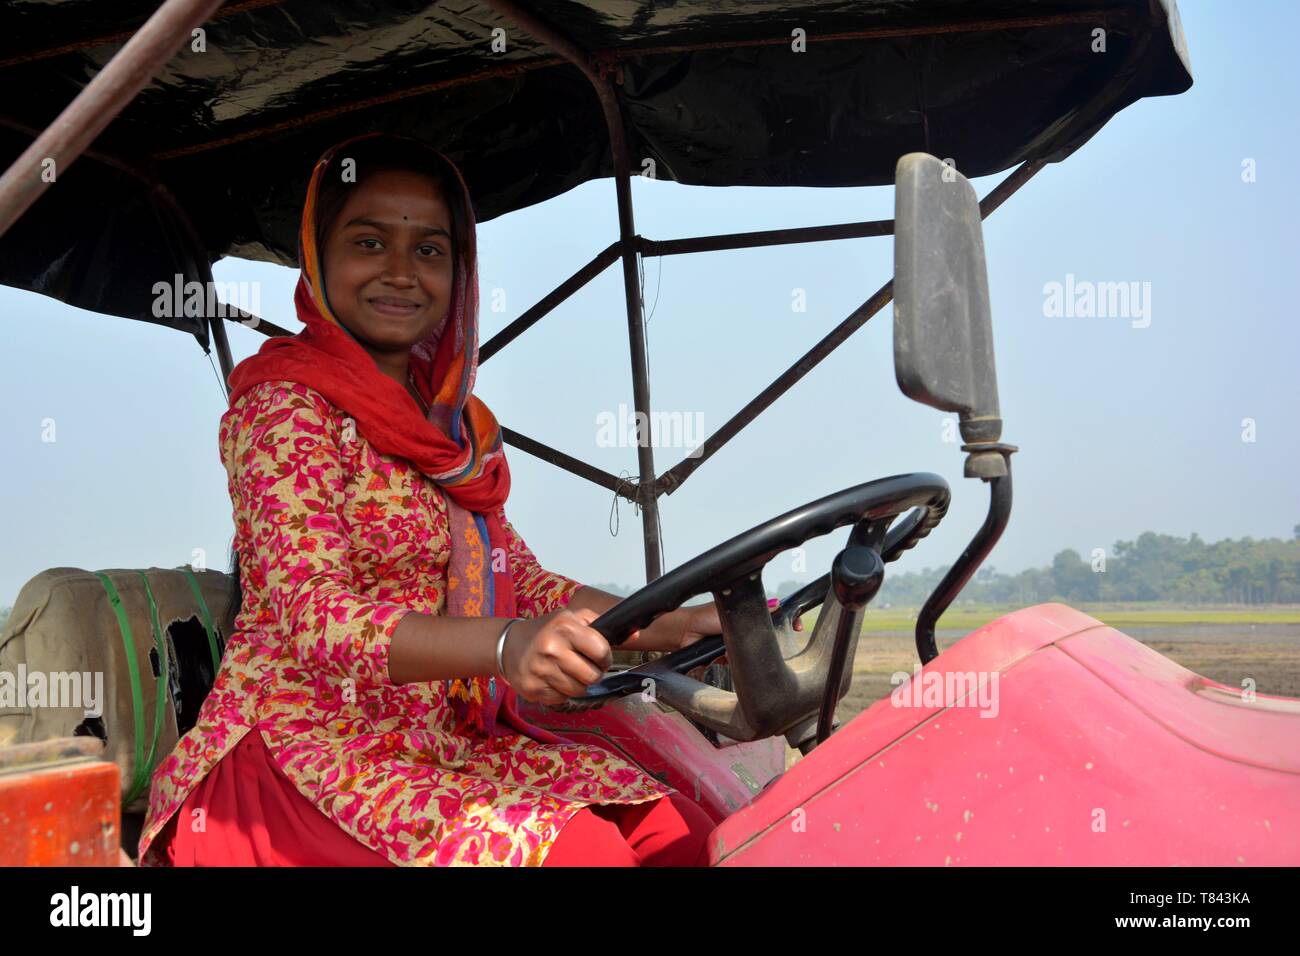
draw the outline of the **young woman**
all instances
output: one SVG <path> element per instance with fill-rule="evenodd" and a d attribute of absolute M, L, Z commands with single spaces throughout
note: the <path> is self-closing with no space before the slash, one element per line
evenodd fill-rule
<path fill-rule="evenodd" d="M 511 482 L 497 421 L 473 392 L 478 348 L 475 219 L 460 172 L 441 153 L 412 140 L 372 134 L 342 142 L 318 160 L 302 216 L 296 309 L 306 328 L 296 336 L 270 340 L 231 374 L 231 404 L 219 427 L 234 513 L 243 601 L 217 679 L 195 726 L 157 768 L 139 849 L 145 865 L 690 865 L 702 861 L 711 820 L 697 805 L 608 751 L 567 741 L 521 719 L 514 698 L 553 704 L 580 693 L 611 664 L 610 646 L 589 624 L 620 599 L 541 568 L 503 513 Z M 720 630 L 716 608 L 711 603 L 665 614 L 622 646 L 670 651 Z"/>

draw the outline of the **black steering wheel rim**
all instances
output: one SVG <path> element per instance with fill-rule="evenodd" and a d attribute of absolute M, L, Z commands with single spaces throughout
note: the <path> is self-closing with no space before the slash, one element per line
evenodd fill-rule
<path fill-rule="evenodd" d="M 761 570 L 775 555 L 847 525 L 876 527 L 874 545 L 883 561 L 893 561 L 931 532 L 947 512 L 950 491 L 946 481 L 938 475 L 923 472 L 890 476 L 852 487 L 801 506 L 731 538 L 653 581 L 596 619 L 591 625 L 613 646 L 621 645 L 633 630 L 649 625 L 658 614 L 675 609 L 700 593 L 725 591 L 729 584 Z M 585 695 L 571 699 L 562 709 L 584 709 L 639 689 L 641 668 L 608 674 L 588 688 Z M 723 637 L 707 637 L 652 663 L 657 672 L 666 667 L 680 674 L 712 662 L 725 652 Z M 829 573 L 792 594 L 770 613 L 774 625 L 789 633 L 796 617 L 823 601 L 829 587 Z M 886 519 L 887 533 L 881 533 L 880 522 Z M 896 518 L 911 509 L 901 522 Z"/>

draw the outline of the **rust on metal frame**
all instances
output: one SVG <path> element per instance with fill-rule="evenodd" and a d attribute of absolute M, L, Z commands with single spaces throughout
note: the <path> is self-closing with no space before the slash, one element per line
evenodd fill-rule
<path fill-rule="evenodd" d="M 893 299 L 891 279 L 705 441 L 696 455 L 688 457 L 655 480 L 648 488 L 656 496 L 672 493 L 706 460 Z M 697 242 L 692 239 L 656 243 L 637 236 L 641 248 L 660 250 L 648 254 L 665 254 L 662 249 L 667 246 L 672 254 L 733 248 L 777 242 L 800 243 L 893 234 L 894 221 L 890 220 L 706 237 L 700 241 L 705 248 L 681 248 L 677 244 Z M 483 349 L 494 354 L 592 278 L 588 273 L 594 264 L 611 258 L 607 249 L 486 344 Z M 629 484 L 537 441 L 504 429 L 506 440 L 527 452 L 609 489 L 634 502 L 640 499 L 621 490 Z M 1045 161 L 1029 161 L 1018 167 L 980 201 L 981 218 L 985 219 L 1044 166 Z M 763 237 L 763 242 L 752 241 L 753 237 Z"/>
<path fill-rule="evenodd" d="M 53 161 L 56 175 L 64 173 L 135 95 L 154 78 L 194 28 L 205 22 L 222 0 L 166 0 L 146 22 L 31 145 L 9 167 L 0 178 L 0 236 L 43 194 L 50 183 L 40 174 L 45 160 Z"/>
<path fill-rule="evenodd" d="M 81 155 L 129 175 L 150 186 L 158 182 L 153 167 L 147 168 L 137 163 L 95 147 L 89 147 L 82 151 Z M 41 130 L 5 115 L 0 115 L 0 125 L 36 140 L 42 134 Z"/>
<path fill-rule="evenodd" d="M 41 49 L 14 55 L 0 60 L 0 69 L 51 58 L 111 44 L 127 41 L 138 31 L 140 24 L 134 27 Z M 285 0 L 242 0 L 242 2 L 232 3 L 218 8 L 204 22 L 214 22 L 263 7 L 282 4 Z"/>
<path fill-rule="evenodd" d="M 661 537 L 653 455 L 649 432 L 650 400 L 647 353 L 637 265 L 637 249 L 630 181 L 631 169 L 620 102 L 610 77 L 618 68 L 606 57 L 593 57 L 556 29 L 511 0 L 482 0 L 486 5 L 537 39 L 554 49 L 580 69 L 592 85 L 601 106 L 609 136 L 612 153 L 619 223 L 618 245 L 622 266 L 632 368 L 634 409 L 638 414 L 638 481 L 636 491 L 642 513 L 645 562 L 647 583 L 662 575 Z"/>
<path fill-rule="evenodd" d="M 703 447 L 656 479 L 649 434 L 650 406 L 640 289 L 635 272 L 635 256 L 640 252 L 662 255 L 783 243 L 796 243 L 862 236 L 894 234 L 893 220 L 696 238 L 653 244 L 634 233 L 630 191 L 630 168 L 617 96 L 609 79 L 618 69 L 619 53 L 586 54 L 571 41 L 509 0 L 484 0 L 491 8 L 555 49 L 580 68 L 595 88 L 607 121 L 613 154 L 620 226 L 619 250 L 623 265 L 633 373 L 634 406 L 638 414 L 638 462 L 640 475 L 633 498 L 642 506 L 647 582 L 662 574 L 659 550 L 658 497 L 676 490 L 694 470 L 892 300 L 892 279 L 705 441 Z M 486 349 L 489 358 L 597 274 L 605 250 L 489 342 Z M 519 448 L 605 486 L 611 476 L 530 438 L 520 445 L 514 432 L 505 437 Z M 1041 160 L 1021 165 L 981 202 L 982 219 L 1042 168 Z M 998 29 L 1039 26 L 1069 22 L 1097 22 L 1096 17 L 1085 13 L 1007 21 L 996 21 Z M 993 20 L 975 24 L 952 24 L 931 33 L 992 28 Z M 735 41 L 714 47 L 753 45 L 754 41 Z M 837 35 L 858 40 L 872 31 Z M 674 52 L 677 48 L 657 48 L 655 52 Z M 643 55 L 644 51 L 628 51 L 625 56 Z"/>
<path fill-rule="evenodd" d="M 1037 16 L 919 25 L 912 27 L 880 28 L 824 34 L 808 34 L 805 39 L 809 43 L 865 40 L 1038 28 L 1077 24 L 1108 27 L 1119 17 L 1127 17 L 1125 13 L 1112 10 L 1098 9 Z M 640 56 L 771 45 L 790 45 L 792 37 L 788 34 L 783 36 L 692 44 L 681 44 L 623 48 L 602 52 L 598 55 L 619 61 Z"/>
<path fill-rule="evenodd" d="M 619 257 L 619 242 L 613 242 L 567 279 L 494 336 L 480 348 L 479 360 L 480 366 L 516 338 L 601 273 Z"/>
<path fill-rule="evenodd" d="M 503 438 L 511 444 L 536 457 L 610 490 L 634 503 L 638 503 L 637 493 L 628 493 L 627 488 L 636 488 L 636 483 L 613 475 L 528 437 L 514 430 L 502 426 Z"/>
<path fill-rule="evenodd" d="M 381 95 L 339 104 L 302 115 L 248 128 L 227 136 L 153 154 L 153 158 L 161 161 L 218 148 L 309 125 L 352 112 L 475 83 L 575 63 L 572 59 L 563 56 L 533 58 L 486 68 L 460 76 L 418 85 Z M 917 36 L 1041 28 L 1077 24 L 1110 27 L 1121 14 L 1111 10 L 1096 10 L 1032 17 L 1024 17 L 900 28 L 883 28 L 807 36 L 808 43 L 844 42 Z M 713 50 L 790 44 L 790 35 L 703 43 L 617 48 L 585 53 L 569 41 L 569 48 L 579 52 L 595 71 L 602 75 L 614 72 L 622 62 L 642 57 Z M 480 1 L 510 19 L 516 19 L 494 2 Z M 517 21 L 525 31 L 547 42 L 532 30 Z"/>
<path fill-rule="evenodd" d="M 127 160 L 99 149 L 91 147 L 82 151 L 80 155 L 132 177 L 147 187 L 161 203 L 168 207 L 188 234 L 195 249 L 202 249 L 202 244 L 188 216 L 168 188 L 159 182 L 152 170 L 146 170 Z M 244 325 L 253 320 L 253 327 L 269 337 L 290 336 L 294 333 L 256 315 L 238 310 L 243 318 L 231 319 Z M 224 328 L 217 325 L 212 328 L 224 374 L 228 378 L 232 365 Z M 29 125 L 0 115 L 0 125 L 36 139 L 41 133 Z M 206 250 L 202 250 L 202 255 L 206 257 Z"/>
<path fill-rule="evenodd" d="M 337 105 L 272 123 L 253 127 L 227 136 L 151 154 L 154 160 L 163 161 L 210 150 L 313 124 L 342 115 L 404 99 L 498 78 L 515 76 L 532 70 L 567 64 L 562 57 L 551 57 L 493 66 L 461 76 L 423 84 L 385 94 Z"/>
<path fill-rule="evenodd" d="M 892 278 L 869 298 L 707 439 L 692 455 L 685 458 L 657 479 L 654 490 L 659 494 L 671 494 L 705 461 L 859 328 L 893 300 Z M 986 218 L 1045 165 L 1045 161 L 1037 160 L 1024 163 L 995 187 L 980 203 L 981 219 Z"/>
<path fill-rule="evenodd" d="M 893 231 L 893 220 L 885 220 L 759 231 L 661 241 L 651 240 L 638 235 L 633 237 L 638 253 L 650 257 L 745 248 L 891 235 Z M 481 347 L 479 359 L 480 365 L 488 360 L 551 311 L 596 277 L 619 256 L 619 245 L 617 241 L 608 246 Z"/>
<path fill-rule="evenodd" d="M 610 77 L 619 79 L 620 61 L 638 56 L 788 43 L 789 37 L 755 39 L 587 53 L 558 31 L 509 0 L 483 0 L 487 6 L 562 54 L 562 58 L 534 59 L 317 112 L 301 118 L 151 157 L 155 161 L 196 152 L 374 105 L 500 75 L 515 74 L 570 61 L 588 77 L 599 99 L 611 139 L 621 237 L 485 345 L 485 361 L 602 271 L 615 258 L 622 259 L 631 351 L 635 407 L 648 427 L 650 409 L 644 330 L 636 255 L 662 255 L 893 234 L 892 220 L 650 242 L 635 234 L 631 197 L 630 166 L 620 105 Z M 23 184 L 17 170 L 34 156 L 49 155 L 66 168 L 159 70 L 193 27 L 208 20 L 221 0 L 167 0 L 107 65 L 0 179 L 0 234 L 15 221 L 46 187 Z M 892 299 L 892 279 L 708 438 L 699 451 L 656 479 L 648 434 L 638 434 L 639 481 L 632 484 L 507 428 L 502 433 L 511 444 L 638 503 L 642 507 L 648 581 L 661 575 L 657 496 L 674 492 L 692 472 Z M 1108 14 L 1100 11 L 908 28 L 882 29 L 815 36 L 809 39 L 821 42 L 1037 27 L 1108 20 Z M 1023 163 L 979 204 L 985 218 L 1044 165 L 1041 160 Z M 93 157 L 146 179 L 178 214 L 198 257 L 211 269 L 197 232 L 168 191 L 126 162 L 91 152 Z M 224 373 L 229 376 L 231 357 L 222 322 L 209 317 Z M 115 40 L 125 33 L 30 54 L 23 62 Z M 273 3 L 278 0 L 251 0 L 222 11 L 223 17 Z M 280 334 L 289 333 L 260 321 Z"/>
<path fill-rule="evenodd" d="M 639 239 L 640 251 L 646 256 L 663 256 L 787 244 L 794 244 L 893 235 L 894 220 L 878 220 L 817 226 L 767 230 L 660 241 Z"/>

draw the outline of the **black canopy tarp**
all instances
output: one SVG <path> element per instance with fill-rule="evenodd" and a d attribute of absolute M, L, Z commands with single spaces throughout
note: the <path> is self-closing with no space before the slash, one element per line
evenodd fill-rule
<path fill-rule="evenodd" d="M 553 197 L 589 179 L 613 175 L 609 136 L 592 85 L 574 65 L 481 3 L 404 0 L 246 0 L 225 4 L 206 26 L 202 51 L 187 45 L 78 160 L 0 241 L 0 281 L 103 313 L 160 322 L 208 337 L 197 318 L 156 319 L 151 313 L 154 282 L 198 277 L 196 247 L 212 261 L 227 255 L 294 264 L 296 229 L 311 163 L 330 143 L 365 129 L 385 129 L 425 138 L 460 164 L 483 221 Z M 953 160 L 966 176 L 989 175 L 1030 159 L 1059 160 L 1091 137 L 1112 115 L 1141 97 L 1179 93 L 1192 83 L 1174 0 L 870 0 L 591 2 L 528 0 L 521 5 L 601 62 L 615 66 L 633 173 L 649 158 L 658 178 L 694 185 L 853 186 L 891 183 L 897 156 L 920 149 Z M 0 162 L 8 165 L 106 63 L 156 6 L 148 0 L 13 0 L 0 7 Z"/>

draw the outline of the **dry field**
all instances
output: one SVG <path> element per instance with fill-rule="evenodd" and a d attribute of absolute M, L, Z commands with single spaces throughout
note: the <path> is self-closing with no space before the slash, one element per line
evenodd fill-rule
<path fill-rule="evenodd" d="M 1256 692 L 1300 698 L 1300 623 L 1286 624 L 1182 624 L 1155 626 L 1124 626 L 1120 630 L 1198 674 L 1233 687 L 1241 687 L 1243 679 L 1254 679 Z M 890 678 L 896 671 L 911 673 L 917 660 L 913 635 L 908 630 L 864 633 L 858 646 L 853 686 L 837 712 L 839 720 L 848 720 L 893 689 Z M 941 650 L 968 633 L 960 630 L 940 630 L 937 637 Z"/>

